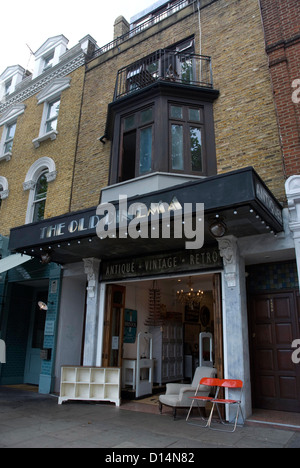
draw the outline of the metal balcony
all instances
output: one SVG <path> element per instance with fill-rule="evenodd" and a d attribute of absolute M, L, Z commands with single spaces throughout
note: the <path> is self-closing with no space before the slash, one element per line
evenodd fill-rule
<path fill-rule="evenodd" d="M 154 53 L 138 61 L 119 70 L 117 75 L 114 98 L 114 101 L 147 87 L 152 85 L 158 81 L 163 81 L 181 85 L 208 88 L 212 89 L 213 85 L 211 59 L 210 57 L 188 53 L 181 53 L 164 49 L 160 49 Z"/>

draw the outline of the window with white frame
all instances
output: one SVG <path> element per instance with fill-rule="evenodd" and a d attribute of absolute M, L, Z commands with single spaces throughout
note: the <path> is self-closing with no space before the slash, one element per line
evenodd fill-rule
<path fill-rule="evenodd" d="M 52 67 L 54 63 L 54 49 L 51 53 L 43 57 L 43 72 L 47 71 L 48 69 L 52 68 Z"/>
<path fill-rule="evenodd" d="M 51 101 L 48 105 L 46 122 L 45 123 L 45 133 L 58 130 L 57 129 L 57 124 L 59 111 L 60 103 L 60 98 L 52 102 Z"/>
<path fill-rule="evenodd" d="M 15 65 L 7 68 L 0 76 L 0 100 L 4 100 L 8 99 L 11 94 L 16 90 L 16 86 L 25 78 L 26 72 L 24 68 L 19 65 Z"/>
<path fill-rule="evenodd" d="M 9 193 L 8 186 L 8 182 L 6 178 L 1 176 L 0 177 L 0 207 L 1 209 L 2 201 L 7 198 L 8 198 Z"/>
<path fill-rule="evenodd" d="M 51 140 L 55 140 L 58 134 L 58 119 L 60 107 L 61 99 L 61 92 L 70 87 L 70 78 L 58 78 L 52 81 L 37 97 L 39 104 L 44 104 L 43 114 L 40 129 L 39 136 L 33 140 L 33 143 L 36 148 L 40 146 L 41 142 L 49 139 Z"/>
<path fill-rule="evenodd" d="M 43 220 L 44 219 L 48 189 L 48 184 L 56 179 L 56 175 L 57 175 L 55 163 L 52 158 L 44 157 L 36 161 L 30 168 L 26 176 L 23 186 L 24 191 L 29 191 L 28 204 L 25 222 L 26 224 Z"/>
<path fill-rule="evenodd" d="M 6 81 L 4 85 L 4 96 L 6 96 L 10 94 L 12 89 L 12 79 L 10 79 Z"/>
<path fill-rule="evenodd" d="M 12 107 L 6 112 L 2 116 L 0 120 L 0 127 L 3 127 L 1 140 L 0 141 L 0 161 L 3 160 L 9 161 L 11 159 L 13 146 L 17 124 L 17 118 L 24 113 L 25 109 L 25 104 L 17 104 Z"/>
<path fill-rule="evenodd" d="M 62 35 L 61 35 L 48 38 L 42 45 L 34 54 L 35 61 L 33 73 L 33 79 L 42 74 L 50 70 L 58 64 L 62 55 L 67 51 L 68 39 Z"/>
<path fill-rule="evenodd" d="M 48 171 L 44 171 L 38 178 L 35 187 L 35 191 L 33 203 L 33 217 L 32 221 L 35 222 L 40 221 L 44 219 L 46 201 L 48 188 L 48 184 L 47 177 Z"/>
<path fill-rule="evenodd" d="M 16 122 L 15 122 L 8 125 L 7 125 L 4 131 L 5 131 L 4 151 L 4 154 L 11 153 L 13 145 L 14 138 L 16 129 Z"/>

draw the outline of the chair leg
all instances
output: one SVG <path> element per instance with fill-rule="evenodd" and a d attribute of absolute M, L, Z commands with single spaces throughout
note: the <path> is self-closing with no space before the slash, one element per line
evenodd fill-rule
<path fill-rule="evenodd" d="M 173 416 L 174 420 L 176 420 L 177 412 L 176 407 L 174 407 L 173 410 Z"/>
<path fill-rule="evenodd" d="M 194 401 L 193 399 L 187 415 L 186 420 L 187 421 L 188 421 L 193 407 Z"/>
<path fill-rule="evenodd" d="M 207 424 L 208 428 L 211 428 L 211 423 L 214 410 L 215 406 L 215 403 L 213 403 L 210 414 L 208 420 Z"/>
<path fill-rule="evenodd" d="M 159 400 L 159 410 L 160 414 L 162 414 L 162 410 L 163 406 L 161 402 Z"/>
<path fill-rule="evenodd" d="M 197 418 L 193 418 L 192 418 L 190 423 L 189 420 L 193 407 L 194 401 L 196 400 L 192 400 L 192 404 L 191 405 L 188 413 L 186 418 L 186 422 L 191 425 L 198 426 L 196 427 L 204 428 L 208 427 L 209 419 L 207 419 L 206 408 L 201 406 L 201 408 L 198 403 L 197 401 L 197 407 L 199 414 L 199 415 L 201 418 L 205 423 L 206 424 L 200 424 L 192 421 L 194 420 L 197 421 Z"/>
<path fill-rule="evenodd" d="M 245 421 L 242 410 L 241 405 L 238 405 L 237 411 L 235 419 L 233 423 L 228 423 L 224 421 L 219 410 L 218 404 L 214 403 L 212 409 L 211 414 L 209 419 L 209 423 L 208 425 L 210 429 L 221 432 L 225 432 L 232 433 L 236 431 L 239 415 L 240 413 L 244 422 Z M 214 427 L 211 427 L 212 418 L 214 407 L 215 405 L 217 408 L 219 419 L 221 424 L 225 426 L 226 426 L 234 428 L 232 430 L 226 429 L 222 429 Z"/>

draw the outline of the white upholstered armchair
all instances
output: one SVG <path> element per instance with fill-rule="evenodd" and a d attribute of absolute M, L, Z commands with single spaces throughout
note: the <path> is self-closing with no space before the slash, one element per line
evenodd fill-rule
<path fill-rule="evenodd" d="M 163 405 L 173 408 L 173 414 L 175 420 L 176 418 L 176 412 L 178 408 L 189 408 L 191 404 L 190 397 L 194 396 L 199 383 L 202 378 L 212 378 L 216 376 L 216 369 L 209 367 L 198 367 L 195 372 L 192 384 L 181 384 L 171 383 L 166 385 L 166 394 L 159 397 L 159 409 L 161 414 Z M 200 396 L 208 396 L 210 392 L 210 387 L 202 387 L 200 386 L 198 394 Z M 205 407 L 205 402 L 199 402 L 199 407 Z"/>

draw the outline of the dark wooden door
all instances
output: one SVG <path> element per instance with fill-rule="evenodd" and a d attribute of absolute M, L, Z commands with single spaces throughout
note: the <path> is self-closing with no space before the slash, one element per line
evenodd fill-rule
<path fill-rule="evenodd" d="M 253 407 L 260 408 L 287 411 L 300 412 L 300 366 L 292 363 L 292 343 L 294 339 L 300 338 L 299 329 L 299 315 L 297 306 L 298 302 L 296 292 L 287 292 L 254 296 L 251 301 L 251 322 L 250 331 L 253 393 Z"/>
<path fill-rule="evenodd" d="M 102 363 L 103 367 L 122 367 L 123 348 L 124 326 L 125 297 L 126 293 L 126 288 L 118 285 L 110 285 L 107 287 L 106 300 L 106 306 L 104 326 L 104 333 L 103 356 Z"/>

